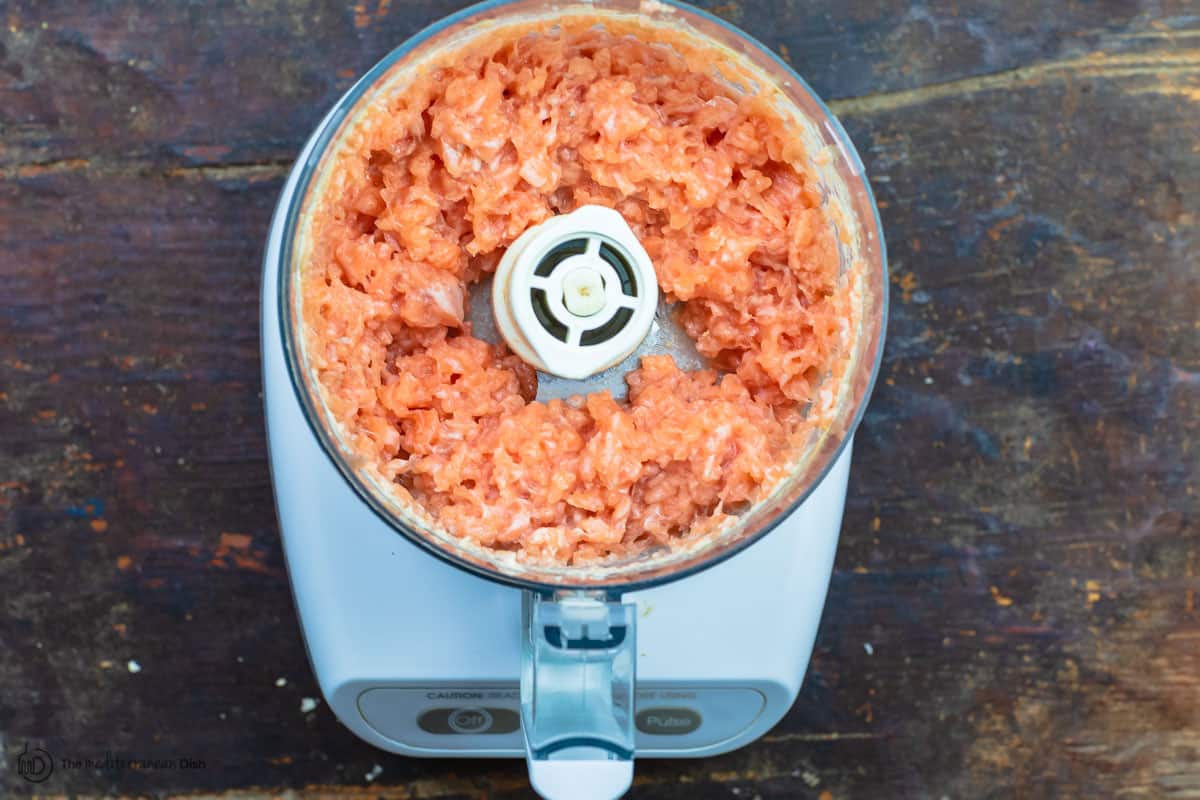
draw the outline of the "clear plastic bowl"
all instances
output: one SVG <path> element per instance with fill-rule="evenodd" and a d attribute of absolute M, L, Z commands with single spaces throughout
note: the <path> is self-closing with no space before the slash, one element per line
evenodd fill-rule
<path fill-rule="evenodd" d="M 447 17 L 405 42 L 364 75 L 340 100 L 314 133 L 310 158 L 298 166 L 298 182 L 287 209 L 279 268 L 281 326 L 289 373 L 308 420 L 323 449 L 361 499 L 398 532 L 436 556 L 482 577 L 535 590 L 599 590 L 617 594 L 684 577 L 728 558 L 768 533 L 813 491 L 850 440 L 861 419 L 876 376 L 882 351 L 887 307 L 886 251 L 876 206 L 859 157 L 841 125 L 807 84 L 778 56 L 737 29 L 699 9 L 669 1 L 599 0 L 589 3 L 553 3 L 540 0 L 483 3 Z M 302 265 L 307 232 L 307 212 L 320 190 L 327 154 L 377 92 L 395 87 L 431 56 L 509 23 L 556 18 L 566 14 L 584 14 L 602 19 L 635 16 L 642 22 L 669 28 L 673 36 L 686 36 L 714 53 L 713 67 L 726 77 L 735 75 L 741 88 L 761 94 L 773 93 L 779 109 L 795 118 L 795 134 L 803 143 L 839 231 L 841 271 L 857 292 L 854 346 L 841 384 L 834 386 L 829 421 L 790 475 L 769 498 L 741 515 L 734 525 L 670 551 L 647 553 L 627 561 L 578 566 L 522 563 L 509 554 L 466 542 L 421 519 L 363 467 L 338 434 L 338 426 L 325 407 L 317 377 L 306 367 L 298 275 Z"/>

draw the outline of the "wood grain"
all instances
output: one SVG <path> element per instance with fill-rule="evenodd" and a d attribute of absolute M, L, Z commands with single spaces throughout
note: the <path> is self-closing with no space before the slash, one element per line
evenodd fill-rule
<path fill-rule="evenodd" d="M 763 741 L 718 759 L 640 763 L 633 797 L 1200 797 L 1200 501 L 1200 20 L 1195 3 L 871 2 L 707 5 L 779 51 L 829 100 L 859 147 L 880 203 L 893 269 L 892 320 L 880 384 L 858 438 L 842 545 L 811 671 L 795 708 Z M 324 705 L 303 714 L 302 699 L 316 697 L 283 570 L 265 459 L 257 342 L 258 264 L 269 215 L 289 165 L 312 126 L 355 77 L 416 29 L 461 5 L 453 2 L 258 2 L 183 4 L 115 0 L 99 4 L 16 2 L 0 5 L 0 760 L 0 794 L 319 796 L 421 798 L 530 797 L 521 763 L 409 760 L 377 752 L 341 728 Z M 203 758 L 197 770 L 62 770 L 39 788 L 20 779 L 14 766 L 27 742 L 63 757 Z"/>

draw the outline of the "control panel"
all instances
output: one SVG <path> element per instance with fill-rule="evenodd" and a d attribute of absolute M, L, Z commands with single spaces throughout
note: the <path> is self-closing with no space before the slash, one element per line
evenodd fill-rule
<path fill-rule="evenodd" d="M 358 697 L 358 708 L 364 719 L 381 735 L 412 748 L 436 751 L 511 750 L 514 756 L 523 752 L 524 744 L 520 728 L 520 699 L 517 685 L 508 686 L 442 687 L 381 687 L 364 690 Z M 677 753 L 715 746 L 738 735 L 756 720 L 765 706 L 764 695 L 754 688 L 729 686 L 659 686 L 651 684 L 638 687 L 635 709 L 636 745 L 640 754 Z"/>

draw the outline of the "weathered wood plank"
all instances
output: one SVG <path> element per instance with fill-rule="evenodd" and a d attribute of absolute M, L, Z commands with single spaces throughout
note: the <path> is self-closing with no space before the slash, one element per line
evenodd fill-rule
<path fill-rule="evenodd" d="M 879 199 L 895 271 L 890 339 L 880 385 L 859 437 L 842 547 L 810 677 L 794 710 L 764 741 L 720 759 L 642 763 L 635 797 L 1060 796 L 1193 796 L 1200 793 L 1200 550 L 1197 437 L 1200 419 L 1200 26 L 1187 3 L 1155 12 L 1132 4 L 875 4 L 745 5 L 714 7 L 787 55 L 834 104 L 861 150 Z M 26 740 L 60 755 L 204 758 L 204 770 L 60 772 L 44 790 L 93 794 L 302 790 L 357 797 L 529 797 L 520 763 L 415 761 L 385 755 L 352 738 L 323 707 L 302 714 L 301 699 L 319 696 L 308 671 L 277 542 L 260 412 L 256 297 L 262 237 L 288 161 L 328 102 L 389 47 L 456 4 L 106 4 L 102 9 L 24 2 L 5 6 L 0 55 L 0 757 L 0 793 L 31 790 L 11 769 Z"/>
<path fill-rule="evenodd" d="M 328 0 L 154 4 L 139 0 L 108 0 L 99 6 L 17 0 L 5 6 L 0 34 L 0 166 L 73 163 L 78 167 L 111 161 L 185 164 L 282 162 L 291 158 L 313 125 L 356 76 L 421 27 L 469 3 L 453 0 L 335 2 Z M 979 0 L 973 2 L 900 4 L 874 0 L 856 4 L 701 3 L 705 8 L 739 25 L 790 60 L 823 96 L 834 99 L 901 91 L 1102 51 L 1116 57 L 1150 43 L 1186 47 L 1193 19 L 1185 2 L 1167 10 L 1152 2 L 1123 2 L 998 5 Z"/>

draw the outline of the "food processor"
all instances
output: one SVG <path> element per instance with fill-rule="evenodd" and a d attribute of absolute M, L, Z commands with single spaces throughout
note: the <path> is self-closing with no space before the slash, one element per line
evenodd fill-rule
<path fill-rule="evenodd" d="M 484 3 L 445 18 L 393 51 L 349 90 L 312 133 L 286 183 L 273 219 L 264 259 L 261 314 L 264 392 L 272 475 L 287 566 L 310 659 L 322 693 L 339 720 L 359 737 L 384 750 L 415 757 L 525 757 L 533 787 L 545 798 L 614 798 L 631 785 L 634 757 L 701 757 L 727 752 L 761 737 L 789 710 L 802 684 L 827 591 L 845 500 L 852 440 L 877 373 L 886 316 L 886 265 L 880 223 L 862 165 L 843 129 L 801 78 L 768 50 L 712 15 L 683 4 L 629 0 L 558 4 L 522 0 Z M 711 47 L 745 91 L 776 92 L 779 107 L 793 119 L 837 232 L 841 271 L 854 307 L 844 373 L 830 377 L 810 412 L 821 419 L 804 454 L 775 491 L 721 530 L 625 561 L 577 566 L 530 563 L 453 537 L 403 505 L 356 462 L 325 410 L 315 378 L 306 370 L 295 279 L 307 201 L 329 146 L 376 89 L 487 26 L 574 13 L 660 25 Z M 503 342 L 539 372 L 538 400 L 608 389 L 623 396 L 623 378 L 644 354 L 670 352 L 685 370 L 702 366 L 654 282 L 652 264 L 618 213 L 587 206 L 532 228 L 508 249 L 489 285 L 472 287 L 471 317 L 477 337 Z"/>

